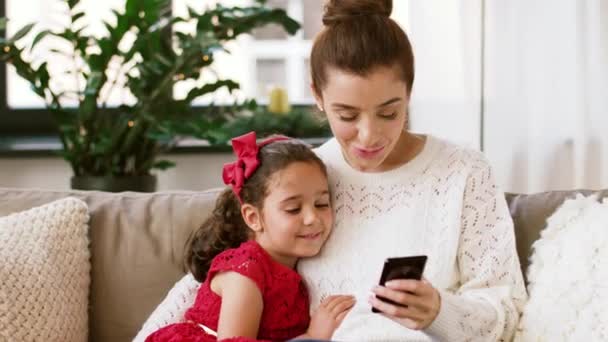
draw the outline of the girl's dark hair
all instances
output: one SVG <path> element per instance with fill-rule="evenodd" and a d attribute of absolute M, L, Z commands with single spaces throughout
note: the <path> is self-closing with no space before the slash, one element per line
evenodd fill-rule
<path fill-rule="evenodd" d="M 323 20 L 325 27 L 317 36 L 313 45 L 310 58 L 311 76 L 313 86 L 319 97 L 327 83 L 327 67 L 334 67 L 363 77 L 375 68 L 380 66 L 391 67 L 397 65 L 400 69 L 400 76 L 407 86 L 408 96 L 411 92 L 414 80 L 414 58 L 410 42 L 406 34 L 396 22 L 389 17 L 392 11 L 392 0 L 327 0 Z"/>
<path fill-rule="evenodd" d="M 191 236 L 187 243 L 185 262 L 185 266 L 194 276 L 200 282 L 204 281 L 212 260 L 217 255 L 228 248 L 235 248 L 252 237 L 252 232 L 245 223 L 241 214 L 241 204 L 231 188 L 227 188 L 221 193 L 211 214 L 198 230 Z M 252 175 L 246 180 L 240 193 L 243 203 L 248 203 L 261 210 L 265 199 L 269 192 L 268 185 L 275 173 L 284 169 L 291 164 L 297 162 L 315 163 L 325 175 L 326 167 L 309 146 L 296 140 L 291 139 L 271 143 L 261 148 L 258 154 L 260 165 Z"/>

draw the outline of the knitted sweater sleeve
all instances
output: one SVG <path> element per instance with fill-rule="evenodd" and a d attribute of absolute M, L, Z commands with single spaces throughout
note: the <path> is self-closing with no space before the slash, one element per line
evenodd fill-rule
<path fill-rule="evenodd" d="M 440 312 L 434 321 L 427 329 L 427 333 L 442 340 L 457 341 L 511 341 L 527 297 L 516 249 L 513 224 L 503 195 L 497 188 L 488 162 L 480 155 L 474 155 L 473 166 L 466 181 L 460 227 L 461 227 L 457 257 L 458 268 L 460 273 L 460 286 L 453 291 L 447 290 L 440 290 L 441 302 Z"/>

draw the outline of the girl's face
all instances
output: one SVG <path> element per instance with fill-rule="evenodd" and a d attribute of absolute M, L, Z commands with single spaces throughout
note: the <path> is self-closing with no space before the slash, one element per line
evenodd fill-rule
<path fill-rule="evenodd" d="M 345 158 L 352 167 L 360 171 L 371 172 L 385 171 L 397 165 L 402 158 L 404 144 L 397 143 L 406 139 L 405 127 L 409 99 L 406 83 L 398 77 L 400 71 L 395 67 L 378 67 L 364 77 L 349 73 L 333 67 L 327 67 L 327 83 L 320 93 L 314 91 L 317 103 L 321 110 L 326 112 L 329 124 L 334 135 L 341 146 Z"/>
<path fill-rule="evenodd" d="M 330 201 L 329 188 L 327 178 L 318 165 L 311 162 L 294 162 L 284 169 L 272 175 L 268 185 L 269 193 L 265 199 L 262 210 L 251 207 L 243 212 L 245 220 L 255 232 L 255 239 L 275 260 L 290 267 L 294 267 L 298 258 L 314 256 L 318 253 L 329 235 L 333 224 L 333 212 Z"/>

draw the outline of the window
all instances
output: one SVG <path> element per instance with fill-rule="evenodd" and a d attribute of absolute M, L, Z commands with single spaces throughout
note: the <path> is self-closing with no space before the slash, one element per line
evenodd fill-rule
<path fill-rule="evenodd" d="M 286 89 L 293 104 L 310 105 L 313 101 L 312 95 L 309 90 L 307 68 L 301 67 L 306 64 L 314 36 L 322 27 L 321 19 L 323 7 L 323 0 L 270 0 L 266 3 L 271 7 L 284 9 L 290 17 L 302 24 L 302 28 L 294 36 L 290 36 L 277 25 L 272 24 L 256 30 L 250 35 L 241 36 L 238 41 L 228 46 L 230 54 L 224 54 L 216 60 L 215 70 L 219 77 L 230 78 L 238 81 L 241 86 L 240 97 L 254 97 L 261 103 L 265 103 L 269 91 L 272 87 L 279 86 Z M 186 15 L 188 6 L 200 11 L 216 1 L 184 0 L 173 0 L 173 10 L 176 15 Z M 177 87 L 174 95 L 182 98 L 193 84 L 185 84 Z M 201 98 L 194 103 L 203 105 L 210 102 L 211 98 Z M 244 4 L 243 0 L 224 1 L 225 4 Z M 176 30 L 188 31 L 187 27 L 176 27 Z M 203 75 L 203 78 L 213 78 L 215 75 Z"/>
<path fill-rule="evenodd" d="M 44 108 L 44 103 L 36 94 L 31 91 L 28 83 L 17 75 L 13 67 L 9 65 L 1 65 L 0 72 L 0 101 L 0 135 L 10 134 L 21 135 L 52 134 L 55 129 L 50 115 Z M 31 35 L 44 29 L 51 29 L 62 25 L 66 17 L 64 13 L 67 9 L 65 1 L 31 0 L 26 2 L 14 0 L 0 0 L 0 16 L 5 16 L 10 19 L 6 35 L 11 36 L 18 29 L 29 23 L 35 22 L 37 25 Z M 89 25 L 88 30 L 95 35 L 105 32 L 103 24 L 104 20 L 112 23 L 113 19 L 112 9 L 120 8 L 123 4 L 124 0 L 110 0 L 102 2 L 91 0 L 81 0 Z M 53 89 L 70 92 L 77 89 L 79 82 L 85 81 L 75 79 L 70 72 L 72 68 L 78 67 L 78 63 L 74 63 L 72 56 L 63 55 L 58 53 L 49 63 L 49 72 L 55 80 L 52 84 Z M 37 51 L 46 51 L 50 48 L 61 50 L 66 44 L 61 40 L 48 37 L 39 46 L 30 57 L 35 61 Z M 119 91 L 115 91 L 107 103 L 114 105 L 121 102 L 129 94 Z M 75 99 L 66 101 L 66 105 L 78 103 Z"/>
<path fill-rule="evenodd" d="M 312 40 L 321 27 L 323 0 L 269 0 L 267 5 L 285 9 L 290 16 L 302 24 L 302 28 L 295 36 L 289 36 L 277 25 L 271 25 L 258 29 L 251 35 L 245 35 L 228 45 L 230 52 L 216 59 L 213 73 L 202 74 L 202 81 L 209 81 L 215 78 L 228 78 L 238 81 L 242 86 L 236 98 L 255 98 L 261 103 L 265 103 L 269 91 L 272 87 L 279 86 L 287 89 L 292 104 L 309 105 L 314 101 L 309 89 L 308 58 Z M 44 109 L 44 102 L 30 90 L 29 84 L 18 76 L 10 65 L 0 70 L 0 134 L 15 132 L 22 133 L 50 133 L 54 130 L 50 117 Z M 31 0 L 26 2 L 15 0 L 0 0 L 0 16 L 10 17 L 7 35 L 11 35 L 19 28 L 31 22 L 37 22 L 34 32 L 61 26 L 65 17 L 66 5 L 64 1 L 54 0 Z M 81 0 L 89 24 L 88 31 L 95 35 L 103 35 L 105 31 L 103 21 L 114 23 L 113 9 L 120 10 L 124 4 L 124 0 L 109 0 L 105 1 Z M 49 64 L 51 76 L 56 79 L 52 87 L 70 92 L 78 89 L 80 80 L 75 79 L 69 71 L 79 65 L 72 57 L 58 54 Z M 199 11 L 216 4 L 218 0 L 173 0 L 172 9 L 175 15 L 187 14 L 187 5 Z M 116 80 L 117 84 L 112 91 L 102 90 L 101 98 L 107 100 L 110 107 L 131 99 L 129 92 L 120 86 L 122 80 Z M 203 97 L 195 101 L 195 105 L 205 105 L 213 101 L 226 104 L 230 98 L 228 92 L 212 98 Z M 63 42 L 59 39 L 53 40 L 48 37 L 35 50 L 45 51 L 50 48 L 61 50 Z M 173 94 L 178 98 L 183 97 L 195 82 L 191 81 L 177 84 Z M 220 0 L 225 5 L 243 5 L 246 0 Z M 191 28 L 186 25 L 176 25 L 174 30 L 187 31 Z M 37 57 L 34 50 L 33 60 Z M 70 103 L 77 104 L 75 99 Z"/>

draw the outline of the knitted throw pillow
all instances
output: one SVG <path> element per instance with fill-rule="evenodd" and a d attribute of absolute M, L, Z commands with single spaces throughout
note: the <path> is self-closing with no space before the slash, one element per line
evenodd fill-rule
<path fill-rule="evenodd" d="M 533 244 L 534 250 L 528 271 L 529 287 L 529 301 L 525 307 L 515 341 L 608 341 L 608 198 L 601 203 L 594 196 L 586 197 L 580 195 L 575 199 L 566 201 L 548 220 L 548 225 L 543 231 L 539 240 Z"/>
<path fill-rule="evenodd" d="M 0 341 L 45 341 L 86 342 L 88 335 L 88 299 L 90 280 L 90 255 L 88 247 L 88 207 L 83 201 L 73 198 L 66 198 L 46 205 L 0 218 Z"/>

